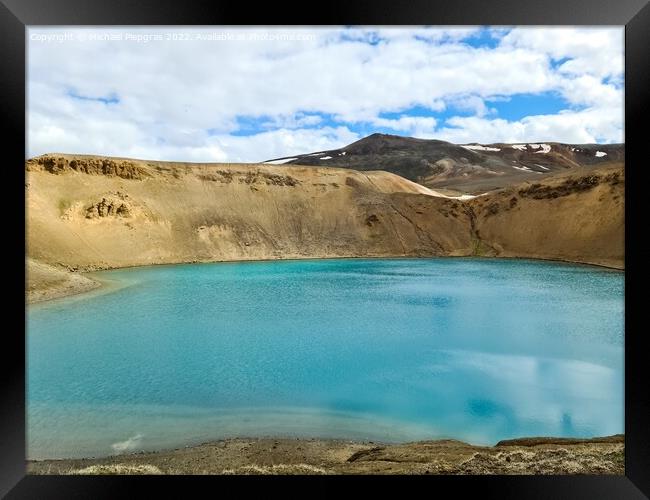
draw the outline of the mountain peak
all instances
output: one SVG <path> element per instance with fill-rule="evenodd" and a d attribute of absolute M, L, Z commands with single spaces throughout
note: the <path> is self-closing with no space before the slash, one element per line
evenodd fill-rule
<path fill-rule="evenodd" d="M 340 149 L 348 151 L 351 154 L 355 153 L 360 154 L 375 154 L 398 150 L 409 150 L 448 144 L 448 142 L 431 139 L 423 139 L 411 137 L 380 133 L 374 133 Z"/>
<path fill-rule="evenodd" d="M 322 167 L 341 167 L 364 171 L 384 170 L 431 188 L 446 188 L 469 192 L 493 190 L 517 182 L 528 180 L 536 180 L 546 175 L 577 167 L 624 161 L 624 145 L 576 145 L 556 143 L 489 144 L 469 143 L 462 145 L 434 139 L 425 139 L 380 133 L 374 133 L 339 149 L 296 155 L 287 159 L 286 163 Z"/>

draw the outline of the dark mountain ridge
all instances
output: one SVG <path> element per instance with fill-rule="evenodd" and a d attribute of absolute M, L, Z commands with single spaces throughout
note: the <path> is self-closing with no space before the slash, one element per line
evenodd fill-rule
<path fill-rule="evenodd" d="M 375 170 L 385 170 L 432 188 L 445 188 L 467 192 L 488 191 L 526 180 L 538 179 L 547 175 L 578 167 L 599 166 L 624 162 L 624 144 L 566 144 L 553 142 L 533 143 L 455 144 L 441 140 L 423 139 L 376 133 L 341 148 L 273 159 L 266 162 L 325 167 L 344 167 L 362 171 Z"/>

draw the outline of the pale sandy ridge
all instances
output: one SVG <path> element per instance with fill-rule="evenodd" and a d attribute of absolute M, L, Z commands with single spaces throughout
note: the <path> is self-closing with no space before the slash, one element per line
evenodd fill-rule
<path fill-rule="evenodd" d="M 83 274 L 71 272 L 38 262 L 28 258 L 26 264 L 27 283 L 26 288 L 26 297 L 28 303 L 34 303 L 82 293 L 92 290 L 101 286 L 102 284 L 83 275 Z"/>

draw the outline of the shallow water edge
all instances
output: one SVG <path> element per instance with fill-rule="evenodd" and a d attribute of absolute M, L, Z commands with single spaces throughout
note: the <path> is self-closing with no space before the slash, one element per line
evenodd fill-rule
<path fill-rule="evenodd" d="M 25 298 L 28 305 L 64 300 L 68 300 L 72 297 L 76 297 L 107 293 L 123 287 L 125 284 L 112 280 L 108 280 L 100 274 L 104 271 L 123 269 L 135 269 L 153 267 L 165 267 L 194 264 L 241 263 L 268 262 L 284 262 L 312 260 L 318 261 L 355 260 L 415 260 L 450 259 L 495 260 L 515 261 L 544 262 L 572 265 L 624 273 L 624 267 L 575 260 L 505 256 L 494 257 L 484 256 L 426 256 L 422 257 L 402 256 L 353 256 L 331 257 L 314 257 L 310 256 L 285 258 L 265 259 L 203 260 L 182 261 L 171 263 L 155 263 L 143 265 L 107 267 L 103 269 L 78 273 L 96 283 L 95 287 L 55 289 L 50 296 L 44 296 L 36 300 L 30 297 Z"/>

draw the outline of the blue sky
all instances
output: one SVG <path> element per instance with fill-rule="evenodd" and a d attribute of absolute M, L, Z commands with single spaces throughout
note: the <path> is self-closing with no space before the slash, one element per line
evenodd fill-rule
<path fill-rule="evenodd" d="M 572 105 L 557 92 L 542 92 L 534 94 L 523 93 L 505 97 L 500 97 L 493 100 L 485 100 L 489 115 L 512 121 L 516 121 L 531 115 L 539 115 L 556 114 L 563 110 L 571 109 Z M 396 111 L 379 113 L 378 117 L 392 120 L 396 120 L 403 116 L 420 117 L 432 117 L 441 123 L 445 123 L 447 119 L 456 116 L 472 116 L 476 113 L 474 109 L 451 104 L 443 110 L 435 110 L 420 106 L 413 106 Z M 232 131 L 232 135 L 243 136 L 254 135 L 274 128 L 272 116 L 253 116 L 237 116 L 237 129 Z M 381 126 L 368 122 L 350 122 L 347 127 L 352 131 L 363 136 L 378 132 L 395 134 L 395 130 L 388 126 Z M 340 124 L 332 114 L 320 112 L 299 113 L 298 116 L 318 117 L 318 122 L 304 125 L 304 128 L 317 129 L 323 127 L 335 127 Z"/>
<path fill-rule="evenodd" d="M 298 28 L 254 28 L 240 29 L 210 28 L 30 28 L 28 51 L 28 155 L 32 156 L 49 152 L 83 153 L 184 161 L 261 161 L 271 158 L 340 147 L 375 132 L 446 140 L 457 143 L 526 142 L 607 143 L 623 141 L 623 28 L 526 27 Z"/>

